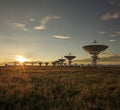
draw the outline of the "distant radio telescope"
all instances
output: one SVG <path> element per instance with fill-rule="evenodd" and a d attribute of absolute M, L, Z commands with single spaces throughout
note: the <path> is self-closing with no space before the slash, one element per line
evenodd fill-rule
<path fill-rule="evenodd" d="M 62 66 L 65 60 L 64 58 L 62 58 L 58 59 L 58 60 L 60 64 L 60 66 Z"/>
<path fill-rule="evenodd" d="M 48 66 L 49 62 L 45 62 L 45 65 Z"/>
<path fill-rule="evenodd" d="M 43 63 L 42 62 L 38 62 L 38 63 L 41 67 Z"/>
<path fill-rule="evenodd" d="M 70 52 L 69 55 L 65 56 L 64 56 L 69 62 L 69 66 L 71 66 L 72 62 L 73 59 L 77 57 L 75 56 L 73 56 Z"/>
<path fill-rule="evenodd" d="M 52 64 L 54 66 L 59 66 L 59 61 L 57 60 L 55 61 L 53 61 Z"/>
<path fill-rule="evenodd" d="M 109 46 L 103 45 L 99 45 L 97 41 L 95 40 L 92 45 L 89 45 L 83 46 L 83 49 L 88 52 L 88 53 L 92 55 L 91 57 L 92 59 L 92 63 L 94 67 L 97 66 L 98 55 L 102 52 L 106 50 L 108 47 Z"/>

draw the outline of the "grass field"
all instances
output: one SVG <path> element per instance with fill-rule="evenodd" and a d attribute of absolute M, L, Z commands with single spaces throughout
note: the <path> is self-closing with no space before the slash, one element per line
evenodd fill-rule
<path fill-rule="evenodd" d="M 10 66 L 12 67 L 1 67 L 0 72 L 0 110 L 120 110 L 120 68 L 91 68 L 69 67 L 26 67 L 18 66 L 14 67 Z"/>

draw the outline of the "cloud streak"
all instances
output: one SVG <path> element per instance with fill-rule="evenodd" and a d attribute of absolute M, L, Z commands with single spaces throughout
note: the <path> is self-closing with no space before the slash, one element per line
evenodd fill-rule
<path fill-rule="evenodd" d="M 34 22 L 35 20 L 35 18 L 30 18 L 29 21 Z"/>
<path fill-rule="evenodd" d="M 120 18 L 120 11 L 110 11 L 112 12 L 108 12 L 101 16 L 101 20 L 109 20 L 116 19 Z"/>
<path fill-rule="evenodd" d="M 103 53 L 98 56 L 100 57 L 99 61 L 120 61 L 120 54 L 118 53 Z M 91 62 L 93 60 L 90 58 L 84 58 L 79 60 L 74 60 L 77 62 Z"/>
<path fill-rule="evenodd" d="M 53 35 L 54 38 L 61 39 L 69 39 L 71 37 L 67 36 L 63 36 L 57 35 Z"/>
<path fill-rule="evenodd" d="M 46 28 L 45 25 L 41 24 L 38 26 L 34 27 L 34 30 L 44 30 Z"/>
<path fill-rule="evenodd" d="M 109 42 L 113 43 L 118 41 L 119 40 L 111 39 L 110 38 Z"/>
<path fill-rule="evenodd" d="M 120 35 L 120 31 L 118 31 L 114 33 L 110 36 L 113 37 L 119 37 Z"/>
<path fill-rule="evenodd" d="M 26 24 L 20 23 L 14 23 L 16 27 L 23 28 L 27 27 L 26 26 Z"/>
<path fill-rule="evenodd" d="M 115 35 L 120 35 L 120 31 L 119 31 L 115 33 L 117 34 Z"/>
<path fill-rule="evenodd" d="M 103 35 L 107 33 L 103 31 L 102 31 L 98 32 L 96 33 Z"/>
<path fill-rule="evenodd" d="M 102 53 L 100 56 L 102 61 L 120 61 L 120 54 L 114 53 Z"/>
<path fill-rule="evenodd" d="M 47 16 L 45 17 L 41 20 L 39 25 L 33 28 L 36 30 L 42 30 L 46 28 L 46 25 L 49 21 L 54 20 L 61 19 L 61 17 L 59 16 Z"/>
<path fill-rule="evenodd" d="M 110 4 L 117 7 L 120 7 L 120 0 L 110 0 Z"/>
<path fill-rule="evenodd" d="M 46 29 L 46 24 L 53 20 L 61 19 L 61 17 L 59 16 L 47 16 L 45 17 L 41 20 L 39 25 L 34 27 L 33 26 L 34 30 L 42 30 Z M 27 24 L 30 25 L 28 23 L 30 22 L 26 23 L 28 24 L 24 23 L 14 23 L 14 25 L 18 28 L 22 29 L 22 30 L 26 31 L 29 29 L 26 28 Z M 36 21 L 35 18 L 30 18 L 28 19 L 31 23 L 32 22 Z"/>
<path fill-rule="evenodd" d="M 15 26 L 25 31 L 29 30 L 26 28 L 26 24 L 22 23 L 14 23 Z"/>
<path fill-rule="evenodd" d="M 102 15 L 100 19 L 103 20 L 112 20 L 119 19 L 120 17 L 120 8 L 119 10 L 120 4 L 120 0 L 109 0 L 109 4 L 110 4 L 115 7 L 115 10 L 106 12 L 106 13 Z"/>

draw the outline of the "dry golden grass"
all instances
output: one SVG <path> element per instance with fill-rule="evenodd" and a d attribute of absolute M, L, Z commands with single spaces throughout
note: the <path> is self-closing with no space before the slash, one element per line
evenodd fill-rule
<path fill-rule="evenodd" d="M 0 110 L 63 110 L 115 110 L 119 110 L 120 106 L 120 69 L 118 68 L 91 68 L 69 67 L 23 67 L 17 66 L 15 67 L 1 67 L 0 76 Z"/>

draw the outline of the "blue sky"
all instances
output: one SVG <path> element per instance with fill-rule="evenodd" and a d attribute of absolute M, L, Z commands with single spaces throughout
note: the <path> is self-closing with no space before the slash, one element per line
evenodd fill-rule
<path fill-rule="evenodd" d="M 71 52 L 72 54 L 77 56 L 76 60 L 77 59 L 85 59 L 89 57 L 89 56 L 81 47 L 86 44 L 91 44 L 96 39 L 100 44 L 104 44 L 110 46 L 101 57 L 110 58 L 116 58 L 113 60 L 118 61 L 120 58 L 120 4 L 120 0 L 0 0 L 0 45 L 1 47 L 0 52 L 0 56 L 1 62 L 11 61 L 15 60 L 15 56 L 18 55 L 24 56 L 32 60 L 46 61 L 50 61 L 55 60 Z"/>

